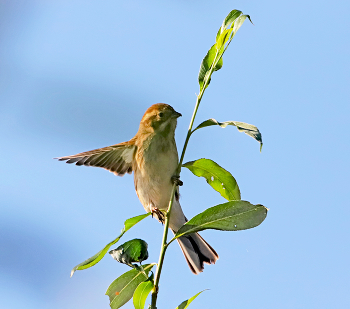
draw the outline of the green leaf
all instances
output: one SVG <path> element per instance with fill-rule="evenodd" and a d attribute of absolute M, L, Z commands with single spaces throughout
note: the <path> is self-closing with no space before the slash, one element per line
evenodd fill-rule
<path fill-rule="evenodd" d="M 101 250 L 96 254 L 73 268 L 70 275 L 72 278 L 72 276 L 76 270 L 81 270 L 89 268 L 93 266 L 99 262 L 105 255 L 108 251 L 111 246 L 118 242 L 123 235 L 127 231 L 132 227 L 143 219 L 150 215 L 152 213 L 146 213 L 148 214 L 141 215 L 131 218 L 127 219 L 124 223 L 124 227 L 122 230 L 120 235 L 115 239 L 109 243 Z"/>
<path fill-rule="evenodd" d="M 230 173 L 220 166 L 215 162 L 209 159 L 203 159 L 205 158 L 185 163 L 183 166 L 187 168 L 195 175 L 199 177 L 204 177 L 209 185 L 215 190 L 221 194 L 225 199 L 230 200 L 241 200 L 240 190 L 234 177 Z"/>
<path fill-rule="evenodd" d="M 198 77 L 198 81 L 200 86 L 200 91 L 202 91 L 204 86 L 206 88 L 210 83 L 212 73 L 217 70 L 221 69 L 223 62 L 222 57 L 225 51 L 236 33 L 243 23 L 247 17 L 250 19 L 249 15 L 242 15 L 241 16 L 242 12 L 238 10 L 232 10 L 224 20 L 220 28 L 217 33 L 216 39 L 216 43 L 212 46 L 203 59 L 201 63 Z"/>
<path fill-rule="evenodd" d="M 150 215 L 151 215 L 151 212 L 149 212 L 149 213 L 133 217 L 128 219 L 124 222 L 124 226 L 123 231 L 125 232 L 127 231 L 139 222 Z"/>
<path fill-rule="evenodd" d="M 151 264 L 147 264 L 143 266 L 143 270 L 140 270 L 140 267 L 131 270 L 125 273 L 113 281 L 106 291 L 106 295 L 108 295 L 110 300 L 110 308 L 115 309 L 119 308 L 131 299 L 136 289 L 140 283 L 148 279 L 148 274 L 149 272 L 155 264 L 155 263 Z"/>
<path fill-rule="evenodd" d="M 224 20 L 221 27 L 220 27 L 218 32 L 217 35 L 216 40 L 218 40 L 218 38 L 223 31 L 233 22 L 242 14 L 242 12 L 238 10 L 232 10 L 227 16 Z"/>
<path fill-rule="evenodd" d="M 242 15 L 236 19 L 233 26 L 233 36 L 235 35 L 238 30 L 242 25 L 247 17 L 248 17 L 251 22 L 250 17 L 249 15 Z"/>
<path fill-rule="evenodd" d="M 218 45 L 216 46 L 222 47 L 227 43 L 230 38 L 230 37 L 232 30 L 233 29 L 227 29 L 223 31 L 217 39 L 216 44 Z M 223 49 L 222 50 L 223 52 Z"/>
<path fill-rule="evenodd" d="M 206 290 L 203 290 L 187 300 L 186 300 L 179 305 L 176 309 L 184 309 L 188 308 L 188 307 L 193 300 L 200 294 L 204 291 Z"/>
<path fill-rule="evenodd" d="M 135 291 L 133 295 L 133 302 L 135 309 L 144 309 L 145 303 L 147 298 L 149 294 L 152 290 L 154 286 L 153 279 L 153 273 L 148 280 L 139 284 Z"/>
<path fill-rule="evenodd" d="M 229 125 L 236 126 L 239 131 L 244 133 L 252 137 L 260 143 L 260 152 L 263 144 L 262 141 L 262 136 L 260 132 L 256 126 L 242 122 L 234 121 L 228 121 L 221 123 L 214 119 L 209 119 L 205 121 L 204 121 L 193 130 L 192 133 L 198 129 L 214 125 L 218 125 L 223 128 L 224 128 Z"/>
<path fill-rule="evenodd" d="M 218 62 L 217 62 L 215 67 L 214 70 L 215 71 L 217 71 L 221 69 L 223 65 L 223 60 L 222 56 Z"/>
<path fill-rule="evenodd" d="M 133 239 L 129 241 L 128 241 L 121 245 L 117 248 L 110 251 L 109 254 L 111 254 L 114 259 L 121 263 L 131 266 L 131 263 L 136 262 L 141 262 L 147 259 L 148 257 L 148 245 L 144 240 L 140 239 Z"/>
<path fill-rule="evenodd" d="M 200 87 L 200 89 L 202 89 L 206 81 L 208 80 L 206 87 L 209 85 L 210 81 L 210 76 L 208 76 L 208 74 L 216 58 L 217 54 L 217 46 L 215 43 L 209 50 L 206 55 L 202 61 L 200 68 L 198 79 Z M 217 70 L 218 70 L 222 67 L 222 62 L 220 67 L 220 65 L 218 65 Z"/>
<path fill-rule="evenodd" d="M 242 14 L 242 11 L 236 10 L 232 10 L 227 16 L 223 22 L 221 29 L 225 29 L 233 22 Z"/>
<path fill-rule="evenodd" d="M 224 46 L 222 45 L 214 44 L 207 53 L 206 55 L 202 61 L 200 68 L 198 79 L 200 85 L 200 89 L 203 89 L 202 88 L 207 80 L 206 87 L 210 84 L 210 70 L 213 66 L 213 71 L 217 71 L 221 69 L 223 64 L 223 61 L 221 55 L 223 54 L 224 50 Z M 225 32 L 221 38 L 225 43 L 228 39 L 229 34 Z M 230 32 L 233 30 L 228 30 L 226 31 Z"/>
<path fill-rule="evenodd" d="M 174 238 L 177 238 L 184 235 L 201 231 L 207 229 L 212 229 L 229 231 L 233 231 L 249 229 L 260 225 L 264 220 L 266 218 L 268 209 L 262 205 L 253 205 L 249 202 L 240 200 L 241 201 L 232 201 L 212 207 L 197 215 L 187 222 L 179 229 Z"/>

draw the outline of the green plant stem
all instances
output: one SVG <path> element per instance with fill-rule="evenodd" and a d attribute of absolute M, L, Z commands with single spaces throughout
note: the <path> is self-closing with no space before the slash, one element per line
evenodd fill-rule
<path fill-rule="evenodd" d="M 154 282 L 154 287 L 152 293 L 151 307 L 152 309 L 156 309 L 156 304 L 158 293 L 160 276 L 163 264 L 165 254 L 167 247 L 166 242 L 167 244 L 167 240 L 170 217 L 170 211 L 172 207 L 174 197 L 176 188 L 176 185 L 173 185 L 171 196 L 171 198 L 169 202 L 168 211 L 165 218 L 164 228 L 162 242 L 160 254 L 155 277 Z"/>
<path fill-rule="evenodd" d="M 172 190 L 169 203 L 168 209 L 165 218 L 164 229 L 161 247 L 159 259 L 157 266 L 156 274 L 154 280 L 154 287 L 152 291 L 151 302 L 151 309 L 157 309 L 156 305 L 159 287 L 159 282 L 162 268 L 165 254 L 167 247 L 168 247 L 167 240 L 170 216 L 174 198 L 176 189 L 176 184 L 174 184 Z M 177 170 L 177 176 L 181 175 L 180 174 L 182 165 L 189 140 L 192 133 L 192 129 L 193 125 L 200 103 L 209 80 L 213 71 L 214 67 L 212 67 L 209 72 L 208 77 L 203 85 L 202 89 L 197 97 L 196 104 L 192 116 L 186 138 L 181 155 Z"/>

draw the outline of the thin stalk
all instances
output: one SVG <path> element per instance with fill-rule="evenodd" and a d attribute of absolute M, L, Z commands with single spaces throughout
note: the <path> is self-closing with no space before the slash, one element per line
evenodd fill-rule
<path fill-rule="evenodd" d="M 158 293 L 160 276 L 163 264 L 165 254 L 167 247 L 166 245 L 168 233 L 170 215 L 170 211 L 172 207 L 174 197 L 176 188 L 176 185 L 173 185 L 172 191 L 171 194 L 171 198 L 169 202 L 168 211 L 165 218 L 164 228 L 162 242 L 160 254 L 155 277 L 154 282 L 154 287 L 152 291 L 151 307 L 152 309 L 156 309 L 156 304 Z"/>
<path fill-rule="evenodd" d="M 159 259 L 157 266 L 156 274 L 154 280 L 154 287 L 152 291 L 151 304 L 151 309 L 157 309 L 156 305 L 159 287 L 159 282 L 163 264 L 165 253 L 168 245 L 167 240 L 170 216 L 174 198 L 176 189 L 176 184 L 174 184 L 172 188 L 171 197 L 170 197 L 168 209 L 165 218 L 164 228 L 162 241 Z M 197 97 L 196 104 L 192 116 L 186 138 L 181 155 L 178 166 L 177 171 L 177 175 L 180 175 L 182 165 L 189 140 L 192 133 L 192 129 L 195 117 L 196 117 L 197 111 L 205 90 L 212 74 L 214 67 L 214 65 L 209 72 L 207 79 L 203 85 L 202 89 Z"/>

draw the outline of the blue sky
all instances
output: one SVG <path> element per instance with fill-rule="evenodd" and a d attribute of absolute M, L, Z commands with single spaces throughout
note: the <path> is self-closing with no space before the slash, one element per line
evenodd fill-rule
<path fill-rule="evenodd" d="M 173 308 L 199 291 L 209 288 L 192 303 L 192 308 L 344 308 L 350 307 L 349 234 L 349 161 L 350 149 L 347 133 L 350 114 L 349 69 L 349 3 L 345 1 L 330 2 L 322 1 L 205 1 L 72 1 L 0 1 L 0 159 L 0 308 L 109 308 L 108 299 L 104 294 L 110 283 L 128 269 L 107 255 L 98 265 L 69 277 L 71 268 L 97 252 L 119 234 L 126 218 L 145 213 L 135 194 L 132 176 L 118 177 L 102 169 L 72 166 L 51 159 L 126 141 L 134 136 L 143 113 L 151 105 L 158 102 L 168 103 L 181 113 L 176 134 L 178 148 L 182 147 L 198 91 L 197 76 L 201 60 L 214 42 L 217 30 L 230 10 L 239 9 L 251 16 L 255 26 L 245 22 L 224 56 L 224 68 L 214 74 L 198 112 L 196 123 L 209 119 L 242 121 L 256 125 L 262 133 L 264 146 L 261 154 L 258 143 L 231 127 L 224 129 L 213 127 L 200 130 L 192 136 L 185 159 L 211 158 L 231 172 L 240 186 L 242 199 L 270 208 L 267 219 L 258 228 L 237 232 L 206 231 L 202 234 L 221 256 L 216 265 L 207 266 L 202 274 L 195 276 L 190 272 L 178 246 L 172 244 L 167 253 L 160 287 L 159 308 Z M 202 180 L 183 169 L 181 176 L 183 182 L 181 202 L 187 217 L 191 217 L 209 207 L 225 201 Z M 124 241 L 142 236 L 149 244 L 150 262 L 157 262 L 163 227 L 155 220 L 148 218 L 124 235 Z M 133 308 L 131 301 L 123 308 Z"/>

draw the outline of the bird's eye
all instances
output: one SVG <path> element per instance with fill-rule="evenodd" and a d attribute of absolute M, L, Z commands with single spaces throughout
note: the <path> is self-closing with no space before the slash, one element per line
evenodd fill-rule
<path fill-rule="evenodd" d="M 164 115 L 164 113 L 162 112 L 161 113 L 160 111 L 159 116 L 161 119 Z"/>

